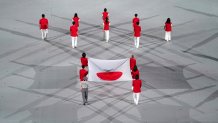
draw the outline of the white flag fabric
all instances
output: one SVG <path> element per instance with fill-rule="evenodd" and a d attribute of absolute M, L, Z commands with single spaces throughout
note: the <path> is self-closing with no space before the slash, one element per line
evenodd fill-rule
<path fill-rule="evenodd" d="M 131 81 L 132 79 L 130 68 L 130 61 L 128 57 L 128 59 L 112 60 L 103 60 L 91 58 L 89 58 L 88 61 L 88 66 L 89 72 L 88 77 L 88 81 L 100 82 L 117 81 Z"/>

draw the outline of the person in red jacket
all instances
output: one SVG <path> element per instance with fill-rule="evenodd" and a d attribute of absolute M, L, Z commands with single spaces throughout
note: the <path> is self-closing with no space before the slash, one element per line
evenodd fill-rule
<path fill-rule="evenodd" d="M 104 32 L 104 38 L 106 41 L 107 43 L 109 40 L 109 33 L 110 23 L 108 18 L 106 17 L 104 24 L 103 22 L 104 30 L 103 28 Z"/>
<path fill-rule="evenodd" d="M 82 65 L 82 70 L 81 68 L 79 74 L 80 72 L 79 76 L 80 74 L 80 81 L 87 81 L 87 77 L 86 77 L 88 73 L 88 71 L 86 70 L 84 65 Z"/>
<path fill-rule="evenodd" d="M 72 39 L 72 48 L 76 48 L 77 46 L 78 30 L 78 27 L 76 26 L 74 21 L 71 23 L 74 24 L 70 27 L 70 31 Z"/>
<path fill-rule="evenodd" d="M 48 31 L 48 20 L 49 19 L 45 18 L 45 14 L 42 14 L 42 17 L 39 21 L 40 28 L 42 36 L 42 38 L 44 41 L 47 37 Z"/>
<path fill-rule="evenodd" d="M 133 69 L 136 64 L 136 58 L 135 60 L 134 55 L 132 55 L 130 59 L 130 70 L 133 71 Z"/>
<path fill-rule="evenodd" d="M 138 75 L 137 75 L 135 80 L 132 81 L 132 87 L 133 95 L 133 99 L 135 104 L 138 105 L 139 99 L 139 98 L 141 91 L 142 81 L 140 80 Z"/>
<path fill-rule="evenodd" d="M 109 13 L 108 13 L 106 8 L 104 8 L 104 13 L 103 11 L 102 16 L 103 22 L 105 22 L 106 18 L 109 18 Z"/>
<path fill-rule="evenodd" d="M 133 28 L 137 25 L 135 24 L 140 21 L 138 17 L 138 14 L 135 14 L 135 16 L 132 20 Z"/>
<path fill-rule="evenodd" d="M 82 53 L 81 62 L 82 66 L 83 66 L 87 67 L 88 65 L 88 59 L 86 57 L 86 53 Z"/>
<path fill-rule="evenodd" d="M 135 65 L 132 72 L 131 71 L 132 77 L 132 79 L 135 79 L 137 75 L 140 76 L 140 73 L 137 67 L 137 65 Z"/>
<path fill-rule="evenodd" d="M 165 23 L 164 30 L 165 28 L 165 39 L 166 41 L 170 41 L 171 39 L 171 38 L 172 24 L 170 19 L 169 17 Z"/>
<path fill-rule="evenodd" d="M 141 27 L 139 26 L 139 22 L 136 22 L 136 25 L 134 27 L 134 41 L 136 48 L 139 48 L 139 43 L 141 32 Z"/>
<path fill-rule="evenodd" d="M 79 28 L 79 23 L 80 19 L 77 14 L 78 13 L 75 13 L 73 19 L 72 17 L 72 21 L 74 21 L 76 26 Z"/>

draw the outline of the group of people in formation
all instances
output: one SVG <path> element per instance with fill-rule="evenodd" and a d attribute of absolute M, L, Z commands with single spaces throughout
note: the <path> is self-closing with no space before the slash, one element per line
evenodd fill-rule
<path fill-rule="evenodd" d="M 79 24 L 80 18 L 79 18 L 77 13 L 75 13 L 73 18 L 72 19 L 72 25 L 70 27 L 70 33 L 72 41 L 72 48 L 76 48 L 77 46 L 78 32 L 79 28 Z M 138 18 L 138 14 L 135 14 L 134 18 L 132 19 L 132 23 L 134 35 L 134 44 L 136 48 L 139 48 L 141 32 L 140 19 Z M 103 26 L 104 35 L 104 39 L 107 43 L 109 40 L 109 33 L 110 27 L 109 14 L 106 8 L 104 8 L 104 10 L 102 14 Z M 41 32 L 42 36 L 42 38 L 44 41 L 47 37 L 48 33 L 48 20 L 49 19 L 45 18 L 45 14 L 42 14 L 42 17 L 39 22 Z M 165 39 L 166 41 L 170 41 L 171 40 L 172 24 L 170 18 L 167 18 L 167 22 L 166 20 L 164 28 L 165 32 Z"/>
<path fill-rule="evenodd" d="M 130 59 L 130 68 L 133 81 L 132 79 L 132 85 L 133 99 L 135 104 L 138 105 L 139 99 L 139 98 L 141 91 L 142 82 L 139 77 L 140 77 L 140 73 L 137 67 L 136 60 L 134 56 L 133 54 Z M 86 57 L 86 53 L 82 53 L 82 57 L 80 59 L 82 68 L 80 69 L 79 74 L 80 84 L 81 94 L 82 92 L 83 105 L 89 104 L 88 103 L 88 82 L 87 84 L 88 77 L 87 79 L 88 72 L 88 68 L 87 70 L 88 64 L 88 58 Z"/>

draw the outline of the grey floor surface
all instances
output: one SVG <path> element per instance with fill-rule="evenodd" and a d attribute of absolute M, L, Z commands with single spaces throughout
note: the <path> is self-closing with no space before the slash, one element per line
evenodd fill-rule
<path fill-rule="evenodd" d="M 218 29 L 218 0 L 0 0 L 0 123 L 110 123 L 218 123 Z M 139 105 L 135 106 L 132 99 L 131 82 L 101 83 L 90 82 L 89 95 L 89 105 L 85 106 L 81 105 L 82 101 L 81 94 L 79 90 L 78 71 L 80 67 L 80 62 L 79 58 L 84 50 L 88 57 L 103 59 L 117 59 L 126 58 L 134 54 L 137 60 L 143 82 L 142 92 L 140 96 Z M 71 19 L 76 11 L 81 19 L 79 31 L 78 48 L 74 49 L 71 48 L 71 39 L 69 35 L 69 27 L 71 24 Z M 132 27 L 131 23 L 134 13 L 138 13 L 141 20 L 142 32 L 139 50 L 133 47 Z M 109 44 L 103 41 L 101 13 L 106 6 L 110 14 L 111 27 Z M 41 40 L 41 36 L 38 25 L 38 21 L 43 12 L 49 20 L 49 33 L 47 41 Z M 168 42 L 163 40 L 164 35 L 163 26 L 169 16 L 173 24 L 172 41 Z"/>

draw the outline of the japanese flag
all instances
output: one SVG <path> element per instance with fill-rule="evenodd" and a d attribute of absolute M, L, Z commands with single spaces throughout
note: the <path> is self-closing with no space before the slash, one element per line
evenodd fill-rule
<path fill-rule="evenodd" d="M 88 81 L 100 82 L 117 81 L 131 81 L 132 79 L 131 73 L 130 70 L 130 61 L 129 59 L 111 60 L 103 60 L 91 58 L 89 58 L 88 61 L 88 66 L 89 72 L 88 77 Z"/>

